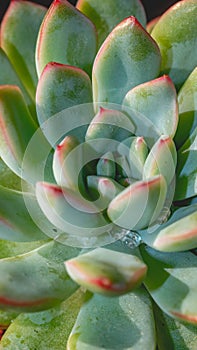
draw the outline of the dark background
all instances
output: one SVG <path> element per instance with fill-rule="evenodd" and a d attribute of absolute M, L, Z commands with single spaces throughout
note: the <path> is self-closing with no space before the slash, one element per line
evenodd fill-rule
<path fill-rule="evenodd" d="M 176 0 L 144 0 L 140 1 L 142 2 L 145 8 L 148 19 L 149 20 L 160 15 L 162 13 L 173 4 L 177 2 Z M 2 17 L 8 6 L 10 1 L 8 0 L 0 0 L 0 21 Z M 33 2 L 38 3 L 43 5 L 48 6 L 51 4 L 52 0 L 30 0 Z M 74 4 L 77 2 L 74 0 L 68 0 L 72 3 Z M 105 0 L 99 0 L 102 1 L 107 1 Z"/>

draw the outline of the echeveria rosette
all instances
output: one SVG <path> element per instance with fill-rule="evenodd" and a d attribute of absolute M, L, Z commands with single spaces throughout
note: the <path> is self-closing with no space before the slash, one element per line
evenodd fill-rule
<path fill-rule="evenodd" d="M 82 0 L 78 1 L 76 9 L 65 0 L 55 0 L 48 11 L 27 1 L 13 0 L 3 23 L 1 37 L 6 53 L 0 50 L 0 62 L 3 68 L 0 77 L 0 84 L 11 84 L 0 88 L 1 128 L 1 191 L 0 262 L 1 267 L 0 282 L 0 323 L 3 329 L 9 327 L 2 339 L 0 349 L 25 348 L 53 349 L 118 348 L 150 349 L 183 348 L 194 349 L 196 345 L 197 302 L 196 269 L 197 224 L 196 191 L 196 68 L 196 54 L 186 66 L 185 53 L 191 54 L 195 49 L 196 28 L 193 24 L 197 14 L 196 1 L 181 1 L 152 24 L 153 39 L 145 30 L 145 15 L 141 4 L 138 0 L 105 2 Z M 22 63 L 14 53 L 8 38 L 22 57 L 27 49 L 25 28 L 28 23 L 33 23 L 33 33 L 28 43 L 28 55 Z M 139 248 L 131 250 L 133 236 L 130 230 L 140 235 L 143 241 Z M 36 62 L 39 78 L 34 101 L 36 80 L 34 58 L 37 36 Z M 88 251 L 68 246 L 91 247 Z M 45 13 L 45 17 L 38 36 L 39 24 Z M 45 167 L 47 157 L 47 168 L 43 175 L 41 169 Z M 113 15 L 108 17 L 109 4 Z M 177 95 L 174 85 L 179 88 L 183 85 Z M 35 11 L 38 19 L 34 24 Z M 35 116 L 34 103 L 38 109 Z M 25 22 L 21 20 L 25 14 Z"/>

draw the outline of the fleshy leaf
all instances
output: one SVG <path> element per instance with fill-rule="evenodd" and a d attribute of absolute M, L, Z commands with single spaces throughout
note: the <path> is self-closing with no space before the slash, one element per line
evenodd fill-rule
<path fill-rule="evenodd" d="M 146 28 L 147 31 L 150 35 L 152 32 L 152 31 L 159 20 L 160 18 L 160 16 L 159 16 L 155 18 L 154 18 L 150 21 L 147 23 Z"/>
<path fill-rule="evenodd" d="M 46 237 L 33 220 L 26 206 L 26 201 L 28 201 L 37 213 L 37 219 L 39 222 L 40 213 L 41 212 L 34 195 L 30 193 L 24 193 L 16 191 L 0 186 L 0 238 L 7 240 L 23 242 L 28 241 L 33 241 L 37 240 L 46 239 Z"/>
<path fill-rule="evenodd" d="M 28 1 L 16 0 L 18 1 L 11 1 L 10 5 L 2 22 L 1 29 L 1 45 L 8 56 L 14 67 L 32 99 L 34 99 L 37 82 L 37 77 L 35 63 L 35 54 L 36 42 L 39 29 L 47 9 L 44 7 Z"/>
<path fill-rule="evenodd" d="M 108 177 L 115 178 L 116 172 L 116 166 L 114 160 L 115 160 L 112 152 L 107 152 L 100 158 L 97 164 L 97 175 L 100 176 L 104 176 Z"/>
<path fill-rule="evenodd" d="M 179 121 L 177 131 L 175 137 L 175 142 L 179 148 L 186 141 L 189 136 L 193 131 L 197 125 L 197 69 L 196 67 L 184 84 L 179 92 L 178 96 L 179 112 Z"/>
<path fill-rule="evenodd" d="M 5 349 L 10 350 L 14 348 L 21 348 L 21 344 L 24 349 L 35 349 L 44 350 L 48 349 L 61 350 L 65 350 L 68 338 L 73 327 L 84 298 L 84 293 L 78 290 L 58 307 L 48 310 L 34 313 L 22 314 L 12 323 L 7 331 L 2 338 L 0 348 L 1 350 Z"/>
<path fill-rule="evenodd" d="M 171 80 L 168 76 L 164 76 L 145 83 L 135 87 L 127 93 L 124 99 L 123 104 L 140 113 L 150 120 L 153 124 L 155 128 L 159 131 L 160 135 L 164 134 L 173 137 L 176 131 L 178 120 L 178 108 L 176 92 L 175 88 Z"/>
<path fill-rule="evenodd" d="M 98 176 L 91 175 L 93 176 L 87 176 L 87 183 L 89 192 L 95 196 L 95 191 L 98 196 L 100 197 L 95 200 L 94 199 L 94 204 L 101 210 L 102 210 L 106 209 L 108 205 L 114 197 L 124 189 L 124 187 L 122 186 L 114 180 L 110 178 L 106 177 Z"/>
<path fill-rule="evenodd" d="M 161 73 L 169 75 L 178 89 L 179 89 L 196 65 L 197 48 L 196 44 L 197 28 L 196 24 L 197 10 L 197 4 L 196 0 L 183 0 L 174 5 L 160 17 L 151 34 L 159 46 L 162 58 Z"/>
<path fill-rule="evenodd" d="M 20 191 L 22 190 L 25 192 L 31 192 L 32 190 L 32 189 L 29 184 L 28 184 L 18 176 L 14 173 L 11 170 L 3 161 L 4 160 L 0 159 L 0 185 L 4 187 Z"/>
<path fill-rule="evenodd" d="M 193 350 L 197 347 L 197 343 L 196 328 L 194 325 L 185 324 L 184 322 L 180 322 L 170 317 L 166 314 L 154 304 L 154 312 L 157 335 L 158 349 L 161 350 L 171 349 L 176 350 L 182 350 L 186 349 L 189 350 Z"/>
<path fill-rule="evenodd" d="M 23 97 L 18 87 L 9 85 L 4 86 L 0 86 L 0 127 L 1 131 L 0 136 L 0 140 L 1 144 L 0 149 L 0 155 L 5 163 L 18 175 L 21 176 L 21 166 L 23 159 L 28 143 L 36 130 L 36 125 L 33 120 L 27 108 Z"/>
<path fill-rule="evenodd" d="M 40 76 L 45 66 L 50 62 L 56 62 L 81 68 L 90 74 L 97 47 L 97 40 L 94 26 L 88 18 L 78 11 L 66 0 L 54 0 L 51 5 L 45 17 L 40 29 L 37 45 L 36 60 L 38 76 Z"/>
<path fill-rule="evenodd" d="M 122 21 L 118 26 L 116 26 L 107 38 L 100 49 L 95 59 L 93 67 L 93 96 L 94 102 L 103 102 L 121 104 L 127 92 L 135 86 L 152 79 L 156 78 L 159 72 L 160 66 L 160 55 L 159 50 L 156 44 L 135 18 L 131 16 Z"/>
<path fill-rule="evenodd" d="M 36 106 L 37 110 L 38 118 L 40 125 L 48 119 L 53 116 L 57 113 L 67 108 L 84 103 L 88 103 L 92 102 L 92 92 L 91 83 L 89 78 L 87 74 L 82 70 L 78 68 L 56 63 L 48 63 L 43 72 L 39 80 L 36 96 Z"/>
<path fill-rule="evenodd" d="M 115 141 L 121 141 L 129 137 L 134 129 L 133 125 L 129 118 L 123 113 L 121 111 L 110 109 L 100 107 L 98 112 L 91 122 L 86 133 L 86 138 L 85 136 L 86 141 L 96 140 L 95 145 L 95 150 L 102 153 L 102 154 L 106 153 L 106 150 L 111 151 L 115 151 L 119 143 Z M 93 144 L 90 145 L 93 147 Z"/>
<path fill-rule="evenodd" d="M 75 237 L 76 245 L 78 240 L 79 240 L 83 247 L 82 240 L 88 247 L 88 239 L 92 239 L 96 242 L 100 235 L 104 235 L 113 225 L 108 222 L 92 202 L 85 200 L 79 193 L 75 193 L 71 190 L 47 183 L 37 183 L 36 193 L 38 202 L 43 212 L 51 223 L 68 234 L 66 235 Z"/>
<path fill-rule="evenodd" d="M 175 146 L 173 141 L 170 137 L 166 136 L 161 136 L 159 139 L 152 148 L 145 162 L 143 172 L 143 178 L 146 179 L 159 174 L 163 175 L 166 181 L 167 185 L 169 185 L 172 181 L 175 175 L 175 172 L 177 160 L 177 154 Z"/>
<path fill-rule="evenodd" d="M 120 295 L 128 292 L 139 286 L 143 280 L 146 274 L 146 266 L 137 256 L 117 252 L 102 248 L 97 248 L 97 249 L 65 262 L 66 270 L 72 279 L 92 292 L 100 293 L 106 295 Z"/>
<path fill-rule="evenodd" d="M 170 218 L 169 219 L 169 215 L 170 213 L 169 208 L 165 207 L 163 209 L 158 220 L 159 221 L 155 223 L 155 225 L 151 227 L 146 230 L 142 230 L 139 232 L 141 236 L 144 243 L 153 248 L 155 244 L 155 242 L 160 233 L 164 231 L 168 231 L 168 227 L 172 227 L 172 228 L 177 226 L 180 220 L 186 219 L 187 222 L 186 216 L 187 217 L 189 217 L 197 211 L 197 206 L 194 202 L 189 205 L 184 207 L 182 207 L 174 211 Z M 173 241 L 171 241 L 173 251 L 179 250 L 179 244 L 177 241 L 177 246 L 173 245 Z M 181 236 L 181 231 L 180 233 L 180 243 L 183 248 L 184 244 L 184 233 L 182 239 Z M 179 235 L 179 230 L 178 232 L 173 232 L 178 235 Z M 176 240 L 174 243 L 176 244 Z M 189 230 L 189 225 L 188 228 Z M 170 239 L 169 242 L 170 244 Z"/>
<path fill-rule="evenodd" d="M 76 178 L 75 176 L 76 172 L 76 168 L 79 162 L 80 162 L 81 165 L 81 152 L 75 152 L 75 154 L 71 154 L 74 149 L 79 145 L 78 141 L 72 136 L 67 136 L 56 148 L 53 159 L 53 168 L 54 176 L 58 185 L 66 187 L 74 190 L 78 188 L 78 177 Z"/>
<path fill-rule="evenodd" d="M 67 346 L 68 350 L 83 349 L 89 349 L 106 350 L 111 349 L 118 350 L 122 349 L 127 350 L 136 350 L 145 349 L 154 350 L 156 345 L 154 319 L 152 311 L 151 301 L 145 290 L 141 288 L 131 293 L 115 298 L 108 298 L 104 296 L 87 294 L 87 301 L 82 307 L 77 318 L 77 320 L 69 338 Z"/>
<path fill-rule="evenodd" d="M 110 0 L 106 1 L 94 0 L 78 0 L 76 7 L 89 18 L 95 25 L 97 29 L 99 48 L 103 42 L 106 38 L 108 34 L 112 31 L 114 27 L 120 23 L 123 19 L 132 15 L 137 18 L 140 23 L 144 26 L 146 25 L 146 15 L 143 6 L 139 0 L 124 0 L 120 2 L 119 0 Z"/>
<path fill-rule="evenodd" d="M 192 197 L 197 194 L 197 139 L 197 126 L 188 139 L 178 152 L 177 180 L 176 185 L 175 200 L 181 200 L 187 198 Z"/>
<path fill-rule="evenodd" d="M 154 300 L 161 309 L 172 317 L 189 323 L 197 324 L 197 279 L 195 278 L 197 271 L 197 260 L 195 255 L 190 252 L 168 253 L 160 253 L 146 246 L 141 246 L 141 255 L 148 267 L 147 276 L 144 283 Z"/>
<path fill-rule="evenodd" d="M 184 217 L 161 230 L 154 243 L 154 248 L 158 250 L 170 252 L 173 251 L 181 251 L 193 249 L 197 247 L 197 210 L 193 213 Z"/>
<path fill-rule="evenodd" d="M 0 267 L 1 271 L 0 278 L 1 289 L 0 294 L 0 306 L 20 311 L 36 311 L 45 309 L 55 305 L 66 299 L 77 289 L 77 285 L 72 281 L 69 278 L 65 270 L 63 261 L 69 259 L 78 254 L 79 250 L 52 242 L 50 242 L 28 253 L 0 260 Z"/>
<path fill-rule="evenodd" d="M 32 116 L 37 122 L 37 118 L 36 114 L 34 101 L 32 100 L 24 88 L 13 67 L 7 56 L 1 48 L 0 49 L 0 65 L 1 69 L 0 80 L 0 85 L 15 85 L 19 87 L 23 94 L 25 99 L 25 101 Z"/>
<path fill-rule="evenodd" d="M 145 181 L 138 181 L 128 187 L 117 196 L 113 199 L 109 205 L 107 213 L 110 219 L 117 225 L 131 230 L 134 229 L 141 229 L 146 227 L 155 221 L 159 214 L 163 206 L 165 201 L 167 188 L 166 187 L 166 183 L 163 177 L 159 175 Z"/>

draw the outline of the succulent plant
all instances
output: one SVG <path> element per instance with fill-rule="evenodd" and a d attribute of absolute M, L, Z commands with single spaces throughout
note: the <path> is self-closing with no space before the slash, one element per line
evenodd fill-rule
<path fill-rule="evenodd" d="M 197 348 L 197 180 L 197 52 L 197 0 L 183 0 L 174 5 L 159 18 L 146 25 L 146 14 L 139 0 L 79 0 L 75 7 L 65 0 L 54 0 L 48 10 L 29 1 L 12 0 L 1 25 L 0 72 L 0 306 L 0 328 L 5 332 L 0 343 L 0 350 L 119 349 L 193 349 Z"/>

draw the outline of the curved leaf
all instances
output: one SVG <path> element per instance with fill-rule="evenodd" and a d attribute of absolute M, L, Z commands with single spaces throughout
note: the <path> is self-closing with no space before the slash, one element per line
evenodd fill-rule
<path fill-rule="evenodd" d="M 178 147 L 182 146 L 183 144 L 194 130 L 197 126 L 197 68 L 195 68 L 186 81 L 179 92 L 178 96 L 179 112 L 179 121 L 177 131 L 175 137 L 175 143 L 176 143 Z"/>
<path fill-rule="evenodd" d="M 110 219 L 117 225 L 126 228 L 130 230 L 135 229 L 141 229 L 146 227 L 155 221 L 159 214 L 164 204 L 166 196 L 166 183 L 163 177 L 159 175 L 145 181 L 138 181 L 128 187 L 119 194 L 113 199 L 109 205 L 107 212 Z"/>
<path fill-rule="evenodd" d="M 90 80 L 88 76 L 85 72 L 78 68 L 56 63 L 48 63 L 43 71 L 38 83 L 36 97 L 36 106 L 37 110 L 38 118 L 40 125 L 45 122 L 45 121 L 59 112 L 67 108 L 84 103 L 88 103 L 92 102 L 92 91 L 91 84 Z"/>
<path fill-rule="evenodd" d="M 85 295 L 79 290 L 70 297 L 59 306 L 46 311 L 38 312 L 34 313 L 22 314 L 14 320 L 2 338 L 0 345 L 0 350 L 11 350 L 16 347 L 21 349 L 35 349 L 44 350 L 48 349 L 59 350 L 65 350 L 68 338 L 73 327 Z"/>
<path fill-rule="evenodd" d="M 193 132 L 188 139 L 180 149 L 178 152 L 177 171 L 177 176 L 175 196 L 175 200 L 180 200 L 191 197 L 195 196 L 197 193 L 197 161 L 196 163 L 197 155 L 197 126 Z"/>
<path fill-rule="evenodd" d="M 153 79 L 158 75 L 160 67 L 160 55 L 159 50 L 156 44 L 135 18 L 131 16 L 130 18 L 125 19 L 118 25 L 113 30 L 107 38 L 100 49 L 95 59 L 93 67 L 93 101 L 101 103 L 103 102 L 121 104 L 126 94 L 131 88 L 144 82 Z"/>
<path fill-rule="evenodd" d="M 146 179 L 159 174 L 163 175 L 166 181 L 167 185 L 170 185 L 175 175 L 175 172 L 177 160 L 177 154 L 175 146 L 173 141 L 170 137 L 162 135 L 158 140 L 152 148 L 146 159 L 143 170 L 143 178 Z"/>
<path fill-rule="evenodd" d="M 139 0 L 122 0 L 121 2 L 118 0 L 109 0 L 104 2 L 99 0 L 78 0 L 76 7 L 89 18 L 90 18 L 97 28 L 99 48 L 103 42 L 106 38 L 108 34 L 112 31 L 114 27 L 120 23 L 123 19 L 132 15 L 137 18 L 140 23 L 144 26 L 146 25 L 146 15 L 143 6 Z"/>
<path fill-rule="evenodd" d="M 0 293 L 0 306 L 21 311 L 36 311 L 45 309 L 54 306 L 67 298 L 77 289 L 77 285 L 69 278 L 65 270 L 63 262 L 64 261 L 78 254 L 79 249 L 67 247 L 53 242 L 50 242 L 28 253 L 0 260 L 0 267 L 1 271 L 0 278 L 0 284 L 1 288 Z"/>
<path fill-rule="evenodd" d="M 106 295 L 120 295 L 128 292 L 134 289 L 140 285 L 146 274 L 146 265 L 136 256 L 101 248 L 97 248 L 97 249 L 65 262 L 66 270 L 72 279 L 92 292 L 100 293 Z"/>
<path fill-rule="evenodd" d="M 108 298 L 103 296 L 87 294 L 87 300 L 82 307 L 77 318 L 75 325 L 69 338 L 67 348 L 71 350 L 79 349 L 83 350 L 90 349 L 100 350 L 102 349 L 107 350 L 109 349 L 118 350 L 122 349 L 127 350 L 138 350 L 145 349 L 154 350 L 156 346 L 155 331 L 151 302 L 145 290 L 141 288 L 134 292 L 117 298 Z"/>
<path fill-rule="evenodd" d="M 160 17 L 151 34 L 154 39 L 158 44 L 160 49 L 162 58 L 161 73 L 169 75 L 178 89 L 179 89 L 196 65 L 197 49 L 196 41 L 197 31 L 196 21 L 197 13 L 197 5 L 196 0 L 184 0 L 173 6 Z"/>
<path fill-rule="evenodd" d="M 151 121 L 157 129 L 161 135 L 163 134 L 168 136 L 173 137 L 176 131 L 177 126 L 178 122 L 178 107 L 177 100 L 176 91 L 173 84 L 171 80 L 168 76 L 164 76 L 153 80 L 139 85 L 135 87 L 127 93 L 124 99 L 123 104 L 125 106 L 127 106 L 143 115 Z"/>
<path fill-rule="evenodd" d="M 37 77 L 35 63 L 35 54 L 36 42 L 39 29 L 47 9 L 44 7 L 28 1 L 16 0 L 18 1 L 11 1 L 10 5 L 5 15 L 1 25 L 1 45 L 5 52 L 6 52 L 16 71 L 23 83 L 32 99 L 34 99 L 37 82 Z"/>
<path fill-rule="evenodd" d="M 78 11 L 66 0 L 54 0 L 51 5 L 45 17 L 40 29 L 37 45 L 36 62 L 38 75 L 40 76 L 47 63 L 52 62 L 56 62 L 81 68 L 90 74 L 94 57 L 96 53 L 97 46 L 95 29 L 92 23 L 88 18 Z"/>
<path fill-rule="evenodd" d="M 171 316 L 185 322 L 197 324 L 197 279 L 195 278 L 197 271 L 197 260 L 195 255 L 190 252 L 178 253 L 160 253 L 148 247 L 141 246 L 140 250 L 143 259 L 148 267 L 147 276 L 144 283 L 145 283 L 146 287 L 155 301 L 162 310 Z"/>
<path fill-rule="evenodd" d="M 17 175 L 21 176 L 21 167 L 25 151 L 30 140 L 36 130 L 36 125 L 33 120 L 25 104 L 25 102 L 21 92 L 17 86 L 6 85 L 4 86 L 0 86 L 0 149 L 0 155 L 4 161 Z"/>
<path fill-rule="evenodd" d="M 34 101 L 32 100 L 26 91 L 15 71 L 14 68 L 9 60 L 7 56 L 1 48 L 0 49 L 0 65 L 1 69 L 0 80 L 0 85 L 15 85 L 19 87 L 23 94 L 28 108 L 31 113 L 32 117 L 34 117 L 34 119 L 37 123 L 37 118 L 36 114 Z"/>
<path fill-rule="evenodd" d="M 110 235 L 109 232 L 113 226 L 113 225 L 106 220 L 104 216 L 96 207 L 93 203 L 86 200 L 79 194 L 72 191 L 71 190 L 47 183 L 37 183 L 36 194 L 39 205 L 46 216 L 55 226 L 64 232 L 66 240 L 66 236 L 73 238 L 73 242 L 75 242 L 75 246 L 91 246 L 98 245 L 99 239 L 104 240 Z"/>

